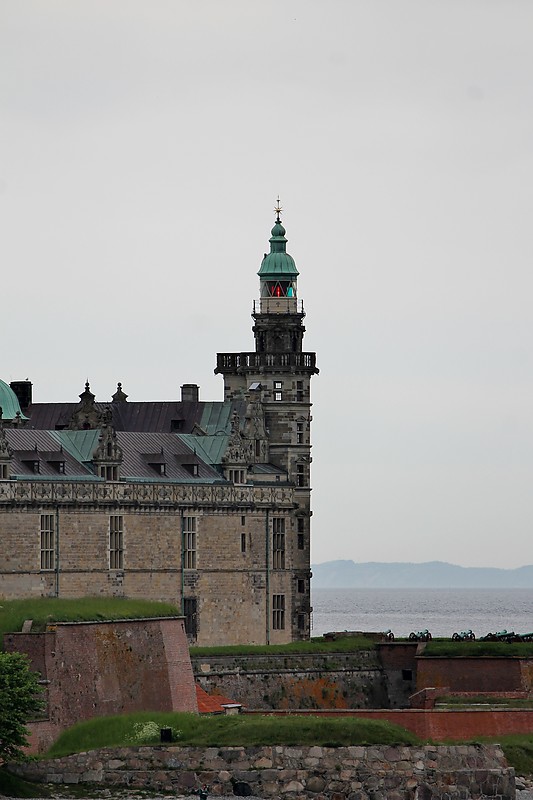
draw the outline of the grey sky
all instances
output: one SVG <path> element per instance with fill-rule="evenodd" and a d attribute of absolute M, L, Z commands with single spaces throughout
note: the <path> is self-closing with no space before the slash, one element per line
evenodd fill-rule
<path fill-rule="evenodd" d="M 211 0 L 3 0 L 0 6 L 0 250 L 2 269 L 2 380 L 32 379 L 35 401 L 75 400 L 88 376 L 98 400 L 109 399 L 119 380 L 133 400 L 178 398 L 182 382 L 199 382 L 202 400 L 222 399 L 222 379 L 213 375 L 216 351 L 252 350 L 250 307 L 258 292 L 257 270 L 268 244 L 276 195 L 281 196 L 290 251 L 300 271 L 299 292 L 307 308 L 305 349 L 317 351 L 321 375 L 314 379 L 313 450 L 314 562 L 346 557 L 356 560 L 447 560 L 466 565 L 511 567 L 532 562 L 533 498 L 533 248 L 530 222 L 533 203 L 533 5 L 530 0 L 367 0 Z"/>

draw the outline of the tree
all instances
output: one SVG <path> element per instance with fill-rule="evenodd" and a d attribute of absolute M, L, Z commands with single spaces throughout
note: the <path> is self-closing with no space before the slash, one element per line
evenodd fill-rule
<path fill-rule="evenodd" d="M 23 748 L 28 744 L 27 740 L 28 732 L 24 724 L 42 710 L 42 696 L 37 674 L 31 671 L 29 659 L 25 654 L 0 652 L 0 764 L 24 758 Z"/>

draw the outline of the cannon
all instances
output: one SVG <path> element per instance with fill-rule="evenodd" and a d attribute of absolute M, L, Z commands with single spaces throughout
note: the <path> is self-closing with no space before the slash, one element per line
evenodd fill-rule
<path fill-rule="evenodd" d="M 480 638 L 480 641 L 489 641 L 510 643 L 516 641 L 520 640 L 517 634 L 513 631 L 508 631 L 504 629 L 504 630 L 494 633 L 489 632 L 486 636 Z"/>
<path fill-rule="evenodd" d="M 525 642 L 532 642 L 533 640 L 533 633 L 525 633 L 523 634 L 516 634 L 516 641 Z"/>
<path fill-rule="evenodd" d="M 475 635 L 471 629 L 467 630 L 453 633 L 452 638 L 455 641 L 472 641 L 476 639 Z"/>
<path fill-rule="evenodd" d="M 416 632 L 411 632 L 409 635 L 409 640 L 414 641 L 428 641 L 432 639 L 432 635 L 426 628 L 425 630 Z"/>
<path fill-rule="evenodd" d="M 388 629 L 382 633 L 383 638 L 387 641 L 393 641 L 395 637 L 394 638 L 394 634 L 391 629 Z"/>

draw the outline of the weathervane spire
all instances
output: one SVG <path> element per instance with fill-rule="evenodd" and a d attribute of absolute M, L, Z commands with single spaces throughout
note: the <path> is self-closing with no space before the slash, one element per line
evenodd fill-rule
<path fill-rule="evenodd" d="M 280 198 L 278 194 L 276 207 L 274 210 L 276 214 L 276 222 L 280 224 L 280 216 L 282 209 L 280 205 Z"/>

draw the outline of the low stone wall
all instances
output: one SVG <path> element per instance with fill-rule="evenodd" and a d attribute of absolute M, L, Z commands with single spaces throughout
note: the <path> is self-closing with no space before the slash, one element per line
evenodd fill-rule
<path fill-rule="evenodd" d="M 437 798 L 460 800 L 487 798 L 510 800 L 515 798 L 514 771 L 508 766 L 498 745 L 470 745 L 466 746 L 376 747 L 287 747 L 283 746 L 190 748 L 177 746 L 129 748 L 93 751 L 59 759 L 12 766 L 12 771 L 27 778 L 44 782 L 73 784 L 84 783 L 191 794 L 201 785 L 208 784 L 210 795 L 234 794 L 238 796 L 255 795 L 264 798 L 285 798 L 289 800 L 408 800 L 430 800 Z"/>

